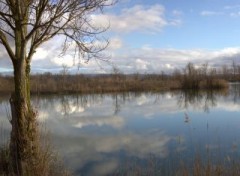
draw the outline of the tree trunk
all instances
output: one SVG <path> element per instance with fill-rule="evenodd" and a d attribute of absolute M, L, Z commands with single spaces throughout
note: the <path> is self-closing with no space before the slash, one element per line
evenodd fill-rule
<path fill-rule="evenodd" d="M 17 62 L 14 66 L 14 72 L 15 92 L 11 96 L 10 100 L 12 119 L 11 121 L 12 127 L 10 146 L 10 151 L 12 164 L 12 168 L 15 174 L 20 176 L 24 175 L 29 168 L 29 164 L 34 165 L 37 161 L 37 157 L 36 153 L 37 147 L 37 130 L 36 115 L 31 106 L 30 99 L 30 92 L 29 71 L 31 70 L 26 69 L 27 65 L 25 60 Z"/>

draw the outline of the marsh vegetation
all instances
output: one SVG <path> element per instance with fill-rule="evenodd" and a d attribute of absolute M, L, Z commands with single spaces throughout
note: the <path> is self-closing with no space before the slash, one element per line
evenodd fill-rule
<path fill-rule="evenodd" d="M 63 93 L 100 93 L 123 92 L 144 92 L 149 91 L 156 92 L 168 90 L 184 90 L 188 89 L 199 90 L 221 89 L 228 88 L 228 82 L 232 76 L 228 77 L 224 74 L 217 70 L 209 67 L 205 64 L 198 68 L 191 63 L 189 63 L 182 71 L 176 70 L 171 74 L 127 74 L 121 74 L 121 72 L 117 72 L 110 74 L 84 75 L 85 74 L 72 75 L 67 72 L 62 72 L 58 74 L 47 73 L 36 75 L 32 75 L 30 79 L 31 81 L 31 93 L 36 94 Z M 13 78 L 10 76 L 1 76 L 0 79 L 1 83 L 0 88 L 0 92 L 11 92 L 13 89 Z M 235 82 L 240 76 L 235 73 Z"/>

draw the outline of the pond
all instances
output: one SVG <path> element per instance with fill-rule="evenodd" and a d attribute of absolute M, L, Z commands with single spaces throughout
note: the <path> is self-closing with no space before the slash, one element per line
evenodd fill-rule
<path fill-rule="evenodd" d="M 239 157 L 240 137 L 240 84 L 232 83 L 228 91 L 210 92 L 174 92 L 152 93 L 129 93 L 85 95 L 43 96 L 34 96 L 32 101 L 38 112 L 38 119 L 41 125 L 50 132 L 51 141 L 55 148 L 63 159 L 65 165 L 77 175 L 91 176 L 118 175 L 134 172 L 151 170 L 151 172 L 158 173 L 165 175 L 170 175 L 174 173 L 176 169 L 180 167 L 182 162 L 187 166 L 192 167 L 191 165 L 198 155 L 202 158 L 203 162 L 211 160 L 215 163 L 229 161 L 237 161 Z M 0 145 L 7 141 L 9 137 L 10 127 L 7 116 L 9 110 L 8 97 L 2 96 L 0 99 Z"/>

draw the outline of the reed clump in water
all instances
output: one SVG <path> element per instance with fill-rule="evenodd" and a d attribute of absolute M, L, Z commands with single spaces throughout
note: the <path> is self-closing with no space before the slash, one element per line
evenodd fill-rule
<path fill-rule="evenodd" d="M 183 71 L 183 74 L 179 74 L 178 72 L 178 80 L 180 80 L 180 85 L 181 89 L 191 89 L 195 90 L 206 89 L 223 89 L 228 88 L 228 82 L 220 77 L 217 73 L 216 69 L 210 68 L 209 69 L 207 65 L 203 65 L 202 67 L 198 68 L 193 64 L 189 62 Z"/>

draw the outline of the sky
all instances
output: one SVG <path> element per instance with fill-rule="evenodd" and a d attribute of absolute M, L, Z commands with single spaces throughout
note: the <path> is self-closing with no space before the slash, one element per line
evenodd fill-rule
<path fill-rule="evenodd" d="M 63 38 L 56 37 L 38 48 L 34 56 L 32 63 L 32 72 L 51 72 L 55 73 L 59 72 L 63 69 L 63 65 L 67 66 L 70 72 L 75 73 L 86 73 L 90 74 L 103 73 L 112 73 L 115 67 L 122 73 L 151 73 L 172 72 L 176 69 L 182 69 L 187 63 L 191 62 L 200 65 L 206 63 L 213 67 L 220 67 L 225 64 L 230 65 L 234 61 L 238 64 L 240 61 L 240 2 L 237 0 L 203 0 L 199 1 L 192 0 L 120 0 L 115 5 L 105 8 L 102 13 L 94 13 L 89 16 L 95 26 L 109 26 L 108 30 L 100 36 L 109 39 L 109 47 L 103 52 L 103 56 L 109 58 L 108 62 L 97 59 L 92 59 L 87 63 L 80 59 L 74 59 L 71 51 L 60 57 Z M 6 53 L 2 47 L 0 53 L 0 72 L 5 72 L 11 70 L 11 62 L 7 58 Z"/>

